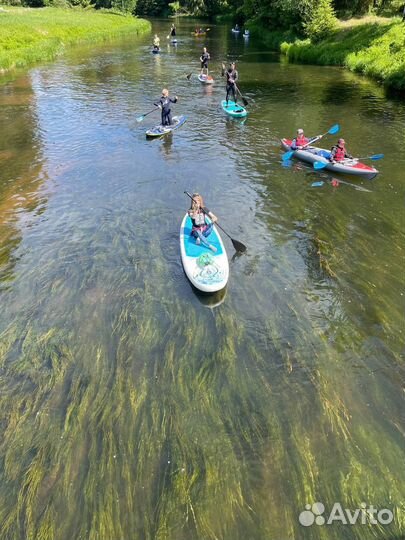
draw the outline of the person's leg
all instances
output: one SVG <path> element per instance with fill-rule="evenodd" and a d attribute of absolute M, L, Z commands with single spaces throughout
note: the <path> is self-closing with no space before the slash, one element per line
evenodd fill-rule
<path fill-rule="evenodd" d="M 233 99 L 236 105 L 237 101 L 237 95 L 235 89 L 236 91 L 235 86 L 236 85 L 232 85 L 232 91 Z"/>
<path fill-rule="evenodd" d="M 226 106 L 228 106 L 228 102 L 230 90 L 230 85 L 227 85 L 226 90 Z"/>

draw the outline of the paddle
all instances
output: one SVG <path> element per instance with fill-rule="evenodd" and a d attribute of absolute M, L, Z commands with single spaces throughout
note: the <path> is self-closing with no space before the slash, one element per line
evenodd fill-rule
<path fill-rule="evenodd" d="M 364 160 L 368 159 L 373 160 L 378 160 L 384 158 L 384 154 L 377 154 L 370 156 L 366 157 L 356 158 L 354 159 L 360 160 Z"/>
<path fill-rule="evenodd" d="M 187 80 L 191 80 L 190 79 L 192 75 L 192 73 L 190 73 L 186 76 Z"/>
<path fill-rule="evenodd" d="M 357 161 L 369 159 L 372 160 L 378 160 L 383 158 L 385 154 L 377 154 L 371 156 L 359 158 L 352 158 Z M 331 162 L 323 162 L 318 161 L 314 162 L 313 166 L 315 170 L 319 170 L 324 168 Z"/>
<path fill-rule="evenodd" d="M 316 137 L 308 142 L 307 144 L 302 147 L 303 148 L 313 143 L 328 134 L 335 134 L 339 131 L 340 127 L 339 124 L 335 124 L 335 125 L 331 127 L 328 131 L 319 137 Z M 283 161 L 287 161 L 293 156 L 294 152 L 294 150 L 287 152 L 283 154 L 282 159 Z"/>
<path fill-rule="evenodd" d="M 241 252 L 245 252 L 247 248 L 244 244 L 232 238 L 223 228 L 218 222 L 215 222 L 215 225 L 219 227 L 230 239 L 236 251 Z M 183 192 L 192 200 L 196 202 L 192 195 L 186 191 Z"/>
<path fill-rule="evenodd" d="M 234 85 L 237 91 L 240 95 L 242 99 L 244 106 L 248 106 L 248 100 L 244 97 L 235 82 Z M 224 76 L 226 71 L 226 68 L 224 63 L 222 63 L 222 73 L 221 71 L 222 76 Z"/>
<path fill-rule="evenodd" d="M 143 121 L 144 118 L 148 115 L 152 113 L 158 109 L 158 108 L 156 105 L 155 108 L 152 110 L 142 115 L 141 115 L 136 118 L 137 122 L 139 122 Z"/>

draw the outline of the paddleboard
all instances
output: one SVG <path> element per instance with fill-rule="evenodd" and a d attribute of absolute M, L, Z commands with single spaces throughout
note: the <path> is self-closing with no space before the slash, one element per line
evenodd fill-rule
<path fill-rule="evenodd" d="M 243 35 L 243 37 L 248 38 L 249 38 L 250 34 L 251 33 L 246 33 L 246 31 Z"/>
<path fill-rule="evenodd" d="M 160 48 L 158 49 L 152 49 L 152 53 L 155 54 L 159 54 L 160 52 Z"/>
<path fill-rule="evenodd" d="M 228 105 L 226 105 L 226 100 L 222 100 L 221 105 L 224 111 L 229 115 L 233 117 L 241 118 L 242 117 L 246 117 L 248 113 L 246 109 L 241 105 L 238 104 L 231 100 L 228 101 Z"/>
<path fill-rule="evenodd" d="M 204 74 L 199 74 L 198 77 L 199 81 L 204 84 L 213 84 L 214 82 L 214 80 L 212 76 L 208 75 L 208 76 Z"/>
<path fill-rule="evenodd" d="M 176 39 L 172 39 L 171 42 L 173 44 L 177 44 L 178 42 L 178 40 Z"/>
<path fill-rule="evenodd" d="M 215 253 L 210 249 L 202 245 L 197 245 L 193 236 L 191 236 L 192 224 L 191 219 L 187 213 L 183 219 L 180 229 L 180 250 L 183 267 L 187 277 L 194 286 L 202 292 L 211 293 L 221 290 L 226 286 L 229 276 L 229 264 L 226 252 L 221 238 L 215 226 L 207 240 L 218 249 Z"/>
<path fill-rule="evenodd" d="M 163 136 L 177 129 L 183 125 L 186 121 L 187 117 L 183 115 L 179 116 L 174 116 L 171 121 L 173 122 L 171 126 L 166 126 L 158 125 L 146 131 L 146 138 L 155 138 Z"/>
<path fill-rule="evenodd" d="M 238 29 L 232 28 L 232 32 L 235 33 L 240 33 L 240 30 Z"/>

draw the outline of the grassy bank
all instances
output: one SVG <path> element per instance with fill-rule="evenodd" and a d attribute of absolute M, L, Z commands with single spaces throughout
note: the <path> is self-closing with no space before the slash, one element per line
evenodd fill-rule
<path fill-rule="evenodd" d="M 79 10 L 55 8 L 15 8 L 8 6 L 4 6 L 4 11 L 0 11 L 0 73 L 16 67 L 23 67 L 39 61 L 51 60 L 62 53 L 66 46 L 78 43 L 87 43 L 107 40 L 117 35 L 150 31 L 151 26 L 148 21 L 115 13 L 89 10 Z"/>
<path fill-rule="evenodd" d="M 280 46 L 281 52 L 287 56 L 290 61 L 294 62 L 327 65 L 339 65 L 344 66 L 353 71 L 368 75 L 382 82 L 388 87 L 400 90 L 405 90 L 405 24 L 401 23 L 399 19 L 388 19 L 373 17 L 369 17 L 364 19 L 341 22 L 338 29 L 330 34 L 328 38 L 316 43 L 306 40 L 284 41 Z"/>

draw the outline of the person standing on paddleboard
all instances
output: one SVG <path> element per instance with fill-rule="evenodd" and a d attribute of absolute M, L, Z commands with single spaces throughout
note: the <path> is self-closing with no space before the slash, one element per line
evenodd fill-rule
<path fill-rule="evenodd" d="M 345 141 L 343 138 L 339 138 L 337 144 L 332 147 L 330 156 L 329 160 L 332 162 L 341 162 L 345 160 L 343 159 L 353 159 L 353 156 L 348 153 L 345 147 Z"/>
<path fill-rule="evenodd" d="M 171 103 L 175 103 L 179 100 L 176 95 L 174 98 L 170 98 L 168 89 L 164 88 L 162 91 L 162 95 L 159 101 L 153 104 L 162 110 L 161 115 L 161 126 L 172 126 L 171 107 Z"/>
<path fill-rule="evenodd" d="M 191 206 L 188 212 L 192 222 L 192 229 L 191 234 L 196 240 L 196 244 L 198 245 L 202 244 L 210 249 L 214 252 L 216 252 L 217 248 L 209 243 L 207 239 L 212 231 L 214 224 L 217 220 L 217 218 L 206 206 L 205 208 L 203 198 L 199 193 L 194 193 L 192 196 Z M 207 220 L 207 215 L 210 219 L 210 221 Z"/>
<path fill-rule="evenodd" d="M 208 76 L 208 62 L 210 59 L 210 55 L 208 52 L 206 47 L 204 47 L 203 50 L 202 54 L 200 58 L 201 64 L 201 70 L 200 75 L 206 74 L 204 75 Z M 205 69 L 205 74 L 204 72 Z"/>
<path fill-rule="evenodd" d="M 156 33 L 153 40 L 153 46 L 154 50 L 159 51 L 160 49 L 160 39 Z"/>
<path fill-rule="evenodd" d="M 304 133 L 304 131 L 301 127 L 297 131 L 297 135 L 293 140 L 291 146 L 291 150 L 295 150 L 300 149 L 309 145 L 322 138 L 322 134 L 311 138 L 307 138 Z"/>
<path fill-rule="evenodd" d="M 238 79 L 238 71 L 236 70 L 236 66 L 235 62 L 231 62 L 228 69 L 225 73 L 227 81 L 226 88 L 226 106 L 228 106 L 229 95 L 232 95 L 234 103 L 237 103 L 236 86 L 235 84 Z"/>

